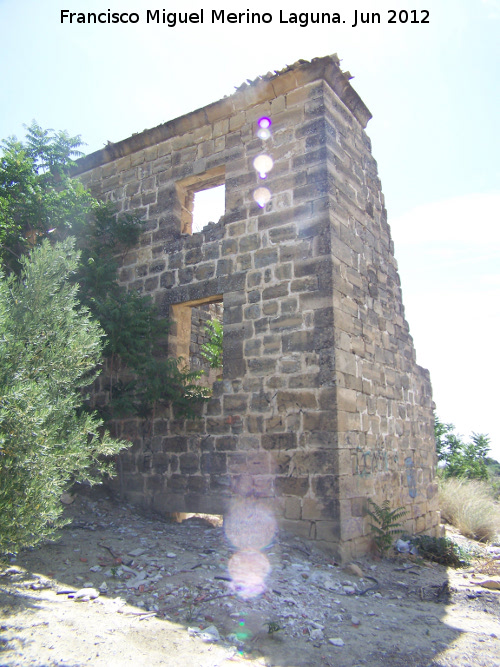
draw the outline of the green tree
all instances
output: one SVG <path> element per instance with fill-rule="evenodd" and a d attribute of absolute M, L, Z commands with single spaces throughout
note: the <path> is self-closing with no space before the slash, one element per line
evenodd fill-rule
<path fill-rule="evenodd" d="M 72 279 L 80 285 L 78 297 L 105 332 L 103 356 L 106 361 L 107 381 L 110 399 L 106 406 L 99 406 L 105 419 L 126 414 L 151 415 L 158 404 L 171 403 L 180 416 L 194 416 L 200 403 L 207 398 L 207 391 L 197 385 L 199 375 L 186 369 L 181 360 L 162 357 L 169 323 L 160 318 L 151 299 L 123 289 L 117 280 L 120 261 L 138 242 L 142 229 L 142 222 L 132 215 L 117 215 L 113 207 L 94 198 L 71 173 L 75 158 L 81 155 L 81 136 L 71 137 L 66 133 L 43 129 L 34 121 L 27 129 L 27 135 L 24 143 L 12 138 L 5 141 L 0 162 L 0 262 L 6 272 L 19 273 L 23 254 L 47 238 L 52 242 L 74 235 L 81 260 Z"/>
<path fill-rule="evenodd" d="M 441 422 L 437 416 L 435 422 L 435 435 L 438 461 L 442 463 L 441 473 L 445 477 L 465 477 L 471 479 L 488 479 L 487 456 L 490 449 L 490 440 L 488 435 L 472 433 L 469 443 L 465 442 L 454 432 L 455 428 L 453 424 Z"/>
<path fill-rule="evenodd" d="M 62 524 L 60 494 L 76 481 L 96 482 L 100 474 L 110 472 L 110 466 L 103 458 L 117 453 L 126 444 L 109 437 L 103 429 L 101 421 L 83 409 L 83 389 L 93 380 L 102 351 L 102 331 L 86 309 L 79 306 L 76 287 L 68 278 L 77 271 L 78 255 L 74 250 L 72 239 L 51 246 L 46 240 L 29 255 L 20 257 L 20 275 L 0 275 L 0 551 L 16 551 L 53 535 Z"/>
<path fill-rule="evenodd" d="M 35 121 L 27 128 L 27 135 L 24 143 L 11 136 L 2 143 L 2 154 L 0 160 L 0 259 L 2 267 L 7 273 L 20 271 L 20 258 L 32 247 L 50 236 L 54 238 L 65 236 L 73 226 L 81 226 L 87 219 L 94 201 L 79 181 L 70 178 L 70 170 L 74 163 L 72 159 L 81 155 L 79 148 L 82 144 L 80 136 L 71 137 L 65 132 L 55 133 L 51 130 L 44 130 Z"/>

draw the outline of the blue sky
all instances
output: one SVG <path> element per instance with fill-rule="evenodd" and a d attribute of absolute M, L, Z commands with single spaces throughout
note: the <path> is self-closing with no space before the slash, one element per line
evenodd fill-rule
<path fill-rule="evenodd" d="M 374 115 L 367 128 L 378 164 L 400 269 L 406 313 L 417 350 L 417 362 L 430 369 L 437 411 L 442 420 L 455 423 L 461 433 L 480 432 L 491 434 L 493 454 L 500 459 L 498 332 L 500 328 L 500 144 L 498 127 L 500 102 L 500 0 L 354 0 L 266 3 L 255 0 L 207 3 L 200 0 L 153 5 L 141 0 L 106 1 L 70 0 L 0 0 L 0 52 L 3 82 L 0 91 L 0 137 L 23 134 L 23 124 L 34 118 L 42 125 L 83 135 L 87 153 L 222 98 L 245 80 L 297 61 L 338 52 L 343 68 L 355 76 L 351 83 Z M 75 12 L 108 11 L 137 12 L 141 21 L 134 25 L 79 25 L 59 22 L 62 8 Z M 146 9 L 163 9 L 172 12 L 197 12 L 204 8 L 205 23 L 170 27 L 145 23 Z M 210 10 L 270 12 L 274 20 L 268 25 L 211 24 Z M 280 8 L 286 18 L 293 12 L 338 12 L 346 23 L 335 25 L 311 25 L 305 28 L 279 22 Z M 388 24 L 389 10 L 416 10 L 419 20 L 429 10 L 429 24 Z M 382 22 L 352 28 L 355 11 L 380 13 Z"/>

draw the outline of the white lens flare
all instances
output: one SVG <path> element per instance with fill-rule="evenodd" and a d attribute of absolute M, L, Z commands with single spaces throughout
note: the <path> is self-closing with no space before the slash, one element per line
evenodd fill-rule
<path fill-rule="evenodd" d="M 269 129 L 265 128 L 260 128 L 257 132 L 257 137 L 264 141 L 269 139 L 271 137 L 271 133 Z"/>
<path fill-rule="evenodd" d="M 264 208 L 271 199 L 271 193 L 266 187 L 261 187 L 254 191 L 253 196 L 254 199 L 259 206 L 259 207 Z"/>
<path fill-rule="evenodd" d="M 258 121 L 257 123 L 259 127 L 263 129 L 267 129 L 271 126 L 272 122 L 270 118 L 268 117 L 261 117 Z"/>
<path fill-rule="evenodd" d="M 265 154 L 261 154 L 254 159 L 253 164 L 261 179 L 265 179 L 268 173 L 273 169 L 274 163 L 271 157 Z"/>
<path fill-rule="evenodd" d="M 260 552 L 255 550 L 237 551 L 230 559 L 228 563 L 228 571 L 231 578 L 231 589 L 241 597 L 245 599 L 253 598 L 265 592 L 266 588 L 265 581 L 270 571 L 271 567 L 269 562 L 266 556 Z"/>
<path fill-rule="evenodd" d="M 271 543 L 277 530 L 277 526 L 273 511 L 262 502 L 252 497 L 234 498 L 231 503 L 230 511 L 225 518 L 224 527 L 228 539 L 237 550 L 230 559 L 228 563 L 228 571 L 231 578 L 231 589 L 244 599 L 253 598 L 263 593 L 266 589 L 266 579 L 271 569 L 268 558 L 261 551 Z"/>
<path fill-rule="evenodd" d="M 230 510 L 225 518 L 224 527 L 228 540 L 237 548 L 243 550 L 259 550 L 268 546 L 273 540 L 277 527 L 276 520 L 271 510 L 267 507 L 253 498 L 240 498 L 232 501 Z"/>

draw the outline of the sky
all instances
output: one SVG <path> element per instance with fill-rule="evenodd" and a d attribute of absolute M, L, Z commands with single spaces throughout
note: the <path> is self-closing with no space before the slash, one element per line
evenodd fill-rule
<path fill-rule="evenodd" d="M 374 116 L 367 128 L 379 169 L 401 277 L 406 315 L 417 352 L 417 362 L 430 370 L 437 413 L 442 421 L 454 423 L 458 432 L 467 437 L 472 431 L 490 434 L 493 457 L 500 459 L 500 367 L 498 349 L 500 325 L 500 134 L 498 130 L 500 102 L 500 0 L 354 0 L 287 2 L 184 0 L 155 5 L 141 0 L 0 0 L 0 61 L 3 69 L 0 90 L 0 137 L 24 136 L 23 125 L 35 118 L 40 125 L 82 135 L 88 153 L 206 105 L 234 92 L 242 82 L 304 59 L 338 53 L 343 68 L 354 76 L 352 84 Z M 60 19 L 62 12 L 123 12 L 138 15 L 137 24 L 79 24 Z M 175 25 L 147 23 L 147 10 L 182 13 L 204 13 L 204 22 Z M 242 23 L 212 22 L 212 11 L 243 12 Z M 317 12 L 339 13 L 342 23 L 312 23 Z M 247 23 L 246 11 L 271 15 L 268 24 Z M 301 14 L 307 28 L 293 23 L 293 14 Z M 360 19 L 374 14 L 374 21 L 361 24 Z"/>

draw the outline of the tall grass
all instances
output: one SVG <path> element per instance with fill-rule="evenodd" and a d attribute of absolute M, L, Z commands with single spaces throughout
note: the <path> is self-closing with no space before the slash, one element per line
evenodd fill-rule
<path fill-rule="evenodd" d="M 485 542 L 493 540 L 500 532 L 500 504 L 494 500 L 492 487 L 487 482 L 452 477 L 439 480 L 439 501 L 441 513 L 443 520 L 455 526 L 464 536 Z"/>

